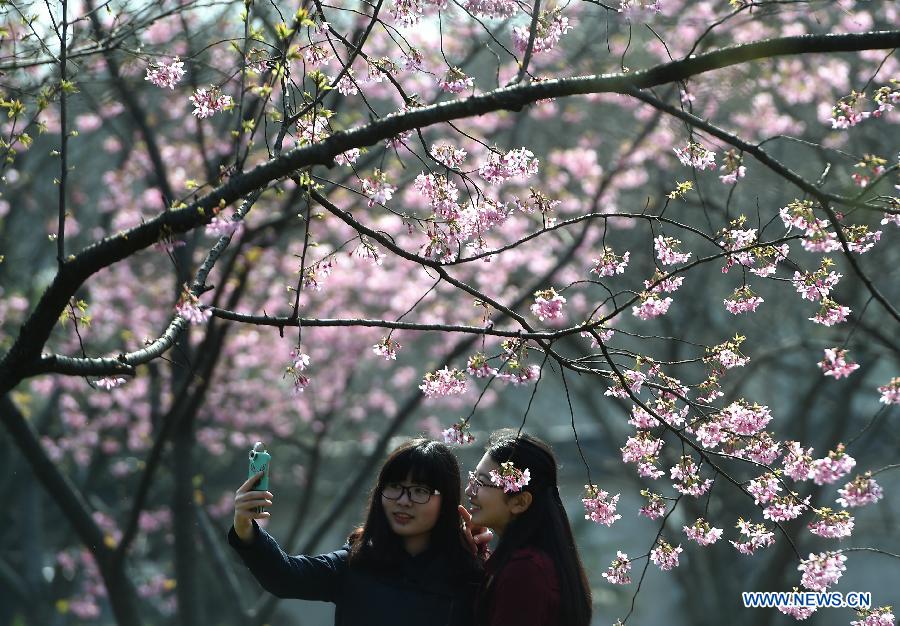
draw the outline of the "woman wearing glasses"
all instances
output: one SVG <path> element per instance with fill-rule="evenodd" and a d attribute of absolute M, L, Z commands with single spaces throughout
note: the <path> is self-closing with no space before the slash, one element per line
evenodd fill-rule
<path fill-rule="evenodd" d="M 476 625 L 481 626 L 588 626 L 591 619 L 591 592 L 574 541 L 570 525 L 557 488 L 557 461 L 550 447 L 539 439 L 512 431 L 499 431 L 492 436 L 489 446 L 474 472 L 470 472 L 466 491 L 471 507 L 471 517 L 466 523 L 476 533 L 483 527 L 490 527 L 499 538 L 496 549 L 485 565 L 485 576 L 476 601 Z"/>
<path fill-rule="evenodd" d="M 470 626 L 473 618 L 473 602 L 483 572 L 461 529 L 459 511 L 461 483 L 457 459 L 445 444 L 417 438 L 395 449 L 382 467 L 370 497 L 365 524 L 356 530 L 342 549 L 317 556 L 288 556 L 271 536 L 254 522 L 271 515 L 264 510 L 272 504 L 272 493 L 252 490 L 256 476 L 242 485 L 235 494 L 234 524 L 228 540 L 263 588 L 279 597 L 333 602 L 336 606 L 335 626 Z"/>

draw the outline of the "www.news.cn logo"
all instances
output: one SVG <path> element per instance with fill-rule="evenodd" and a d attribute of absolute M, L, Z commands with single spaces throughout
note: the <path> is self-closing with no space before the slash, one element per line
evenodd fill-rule
<path fill-rule="evenodd" d="M 850 591 L 845 594 L 840 592 L 742 592 L 742 600 L 745 608 L 766 608 L 789 607 L 818 608 L 840 608 L 867 609 L 871 607 L 871 592 L 862 592 Z"/>

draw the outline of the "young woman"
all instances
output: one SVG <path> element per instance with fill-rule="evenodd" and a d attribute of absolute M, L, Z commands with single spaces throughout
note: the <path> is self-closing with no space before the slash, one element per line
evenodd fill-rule
<path fill-rule="evenodd" d="M 496 549 L 485 564 L 485 576 L 476 601 L 476 625 L 481 626 L 588 626 L 591 620 L 592 604 L 589 585 L 575 545 L 568 519 L 557 488 L 557 461 L 549 446 L 535 437 L 510 431 L 500 431 L 493 434 L 488 448 L 474 472 L 470 472 L 466 492 L 471 505 L 471 518 L 467 525 L 476 533 L 483 527 L 490 527 L 499 539 Z"/>
<path fill-rule="evenodd" d="M 458 461 L 445 444 L 416 438 L 393 451 L 383 466 L 369 500 L 367 517 L 363 526 L 355 531 L 342 549 L 317 556 L 289 556 L 254 520 L 271 516 L 265 509 L 272 504 L 272 492 L 251 490 L 258 477 L 246 481 L 235 493 L 234 527 L 229 531 L 229 542 L 265 590 L 279 597 L 333 602 L 336 606 L 335 626 L 471 626 L 473 617 L 474 597 L 483 572 L 462 531 L 459 510 L 461 486 Z"/>

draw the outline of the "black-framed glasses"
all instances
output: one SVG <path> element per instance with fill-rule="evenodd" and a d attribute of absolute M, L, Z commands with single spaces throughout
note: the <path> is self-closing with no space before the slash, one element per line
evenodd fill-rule
<path fill-rule="evenodd" d="M 417 485 L 407 486 L 397 483 L 387 483 L 382 487 L 381 492 L 382 496 L 390 500 L 400 500 L 405 492 L 408 496 L 410 501 L 417 504 L 425 504 L 430 500 L 431 496 L 440 494 L 439 490 Z"/>
<path fill-rule="evenodd" d="M 477 495 L 478 491 L 482 488 L 499 488 L 495 485 L 486 483 L 479 479 L 475 471 L 468 471 L 468 485 L 471 490 L 473 495 Z"/>

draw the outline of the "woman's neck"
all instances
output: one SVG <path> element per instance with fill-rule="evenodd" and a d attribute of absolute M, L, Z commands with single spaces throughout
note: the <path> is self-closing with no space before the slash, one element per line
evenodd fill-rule
<path fill-rule="evenodd" d="M 428 549 L 430 542 L 430 536 L 413 536 L 404 538 L 404 548 L 407 553 L 412 556 L 416 556 Z"/>

